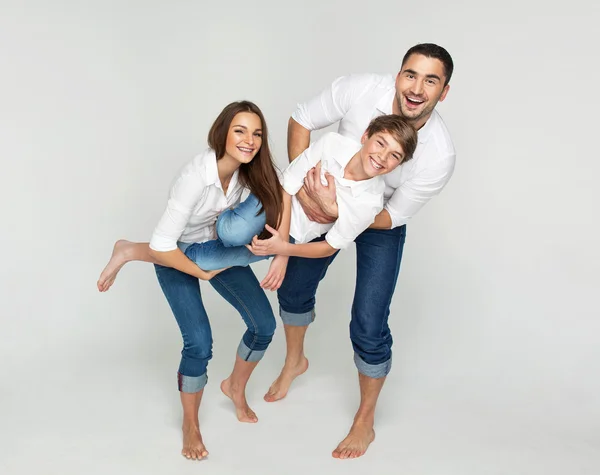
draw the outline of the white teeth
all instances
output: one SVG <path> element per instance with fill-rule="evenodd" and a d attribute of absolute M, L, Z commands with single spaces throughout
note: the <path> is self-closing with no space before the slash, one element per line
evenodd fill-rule
<path fill-rule="evenodd" d="M 407 100 L 408 99 L 412 102 L 421 103 L 425 101 L 423 100 L 412 98 L 408 98 L 407 96 Z"/>
<path fill-rule="evenodd" d="M 241 151 L 247 152 L 251 152 L 254 150 L 252 149 L 245 148 L 239 147 L 238 147 Z"/>
<path fill-rule="evenodd" d="M 378 169 L 382 169 L 383 167 L 384 166 L 380 165 L 372 159 L 370 159 L 372 164 L 374 167 L 374 168 Z"/>

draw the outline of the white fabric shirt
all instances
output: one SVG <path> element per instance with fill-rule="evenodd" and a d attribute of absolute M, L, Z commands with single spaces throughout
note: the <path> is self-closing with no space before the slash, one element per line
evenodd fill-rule
<path fill-rule="evenodd" d="M 384 196 L 385 208 L 391 216 L 392 228 L 405 224 L 426 203 L 434 196 L 439 194 L 451 177 L 455 167 L 455 150 L 448 131 L 440 115 L 434 110 L 428 121 L 418 132 L 418 145 L 412 159 L 384 177 L 386 187 Z M 339 121 L 338 133 L 359 141 L 371 120 L 377 116 L 391 114 L 395 93 L 395 77 L 390 75 L 362 74 L 341 77 L 335 80 L 330 87 L 305 103 L 299 104 L 291 118 L 310 131 L 320 129 Z"/>
<path fill-rule="evenodd" d="M 225 195 L 218 175 L 216 153 L 210 148 L 197 156 L 184 167 L 173 183 L 166 209 L 153 233 L 150 243 L 150 248 L 154 250 L 164 252 L 176 249 L 178 240 L 184 243 L 204 242 L 216 238 L 215 224 L 218 216 L 222 211 L 239 203 L 243 189 L 238 180 L 237 169 L 232 177 Z"/>
<path fill-rule="evenodd" d="M 332 132 L 324 135 L 301 154 L 287 167 L 283 174 L 283 189 L 292 196 L 290 234 L 297 243 L 305 243 L 326 233 L 325 239 L 333 248 L 342 249 L 351 244 L 357 236 L 372 224 L 376 216 L 383 208 L 383 195 L 385 184 L 380 176 L 360 181 L 355 181 L 344 178 L 344 170 L 349 161 L 361 148 L 360 142 Z M 327 184 L 324 172 L 329 172 L 334 178 L 337 192 L 338 218 L 334 223 L 321 224 L 309 220 L 295 195 L 303 186 L 306 175 L 310 169 L 316 166 L 321 160 L 321 182 Z"/>

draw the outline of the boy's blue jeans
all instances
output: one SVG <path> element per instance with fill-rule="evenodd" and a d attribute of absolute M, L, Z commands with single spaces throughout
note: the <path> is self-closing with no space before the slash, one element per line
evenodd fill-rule
<path fill-rule="evenodd" d="M 201 243 L 178 243 L 180 248 L 190 260 L 194 262 L 203 270 L 213 270 L 236 266 L 245 266 L 258 261 L 268 259 L 268 256 L 255 256 L 244 246 L 252 241 L 253 236 L 260 234 L 264 228 L 266 221 L 264 212 L 257 214 L 261 207 L 260 201 L 251 193 L 246 200 L 241 203 L 235 208 L 224 211 L 219 217 L 216 224 L 218 239 Z"/>

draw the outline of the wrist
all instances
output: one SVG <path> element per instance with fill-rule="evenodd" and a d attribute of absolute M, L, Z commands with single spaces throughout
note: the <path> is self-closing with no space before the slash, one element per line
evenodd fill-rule
<path fill-rule="evenodd" d="M 284 242 L 282 246 L 281 252 L 277 255 L 279 255 L 283 257 L 287 260 L 291 254 L 293 244 L 289 242 Z"/>
<path fill-rule="evenodd" d="M 338 214 L 338 208 L 337 203 L 338 202 L 335 201 L 331 202 L 325 202 L 323 208 L 322 208 L 326 215 L 333 218 L 337 218 Z"/>

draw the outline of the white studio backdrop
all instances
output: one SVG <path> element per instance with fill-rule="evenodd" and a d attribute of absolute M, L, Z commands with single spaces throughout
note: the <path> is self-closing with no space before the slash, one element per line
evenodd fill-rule
<path fill-rule="evenodd" d="M 571 473 L 585 473 L 598 456 L 600 412 L 600 344 L 598 217 L 600 163 L 597 150 L 598 7 L 578 0 L 558 7 L 541 1 L 482 4 L 476 1 L 409 3 L 388 0 L 380 2 L 165 2 L 140 0 L 127 2 L 0 2 L 0 192 L 2 207 L 0 354 L 0 440 L 6 442 L 4 460 L 15 474 L 20 464 L 11 456 L 26 451 L 28 427 L 41 426 L 43 435 L 61 430 L 56 405 L 62 399 L 81 418 L 86 414 L 85 396 L 116 377 L 164 386 L 166 419 L 179 417 L 172 400 L 179 349 L 179 334 L 149 264 L 133 264 L 125 268 L 108 294 L 98 294 L 94 284 L 117 238 L 147 241 L 164 208 L 171 179 L 180 167 L 205 147 L 208 128 L 221 109 L 232 100 L 249 99 L 260 105 L 267 119 L 272 147 L 279 167 L 286 166 L 286 125 L 297 102 L 311 97 L 337 77 L 352 72 L 397 72 L 404 52 L 417 42 L 435 42 L 447 48 L 456 63 L 448 99 L 438 107 L 452 134 L 457 151 L 457 168 L 449 186 L 409 223 L 402 268 L 390 319 L 395 340 L 394 369 L 381 399 L 395 418 L 404 412 L 402 394 L 433 396 L 449 406 L 515 425 L 515 431 L 537 431 L 580 450 L 582 465 Z M 313 378 L 348 380 L 349 401 L 341 401 L 351 415 L 357 399 L 347 326 L 354 282 L 354 250 L 338 256 L 319 292 L 318 323 L 307 338 Z M 215 356 L 210 365 L 227 371 L 242 330 L 242 322 L 208 285 L 202 287 L 215 335 Z M 268 386 L 284 359 L 283 332 L 280 326 L 262 376 L 258 380 Z M 135 384 L 110 398 L 138 399 Z M 256 273 L 263 276 L 267 265 L 258 264 Z"/>

